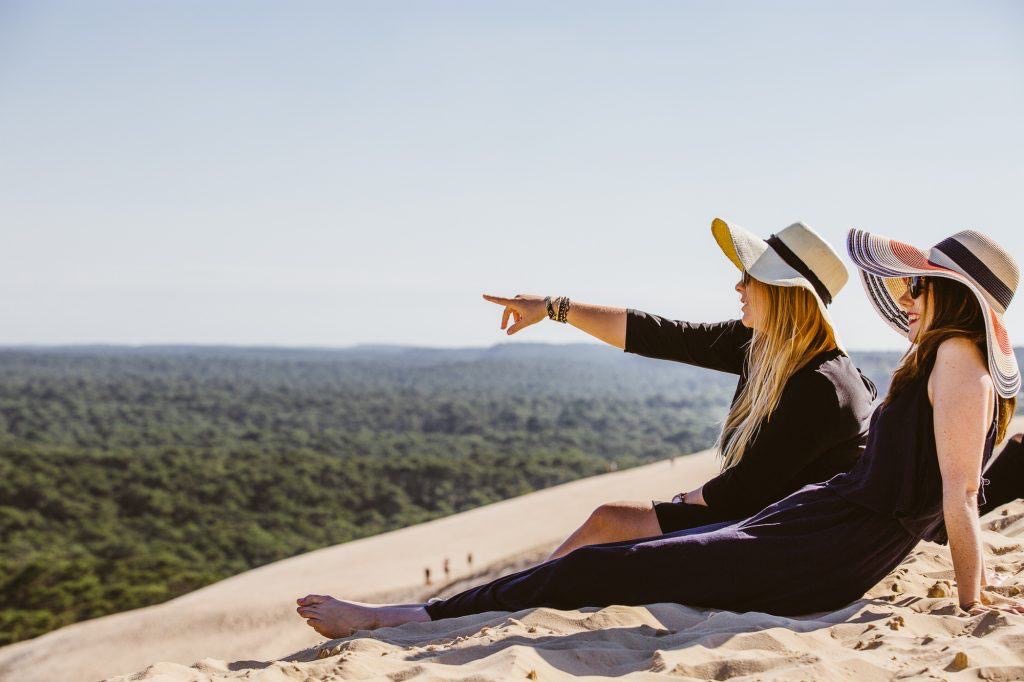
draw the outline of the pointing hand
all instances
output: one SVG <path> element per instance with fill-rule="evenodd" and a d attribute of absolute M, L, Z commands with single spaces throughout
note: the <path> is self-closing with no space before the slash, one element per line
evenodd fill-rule
<path fill-rule="evenodd" d="M 517 294 L 514 298 L 507 298 L 484 294 L 483 299 L 505 307 L 502 316 L 501 329 L 506 329 L 509 317 L 513 317 L 515 323 L 507 329 L 507 334 L 511 335 L 547 317 L 547 311 L 543 296 Z"/>

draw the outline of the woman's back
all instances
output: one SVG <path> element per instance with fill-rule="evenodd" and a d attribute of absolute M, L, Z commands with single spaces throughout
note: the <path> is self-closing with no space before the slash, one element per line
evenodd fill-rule
<path fill-rule="evenodd" d="M 809 483 L 821 482 L 852 467 L 863 451 L 876 389 L 844 352 L 834 348 L 817 354 L 788 379 L 777 407 L 748 444 L 741 461 L 704 484 L 702 491 L 708 507 L 686 504 L 659 509 L 659 519 L 674 530 L 747 517 Z M 628 308 L 625 352 L 737 374 L 739 378 L 733 400 L 737 400 L 748 380 L 747 361 L 752 332 L 737 320 L 718 323 L 687 323 Z"/>

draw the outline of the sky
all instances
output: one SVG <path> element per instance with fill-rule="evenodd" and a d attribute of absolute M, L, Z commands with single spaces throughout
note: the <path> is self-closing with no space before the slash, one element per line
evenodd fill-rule
<path fill-rule="evenodd" d="M 709 223 L 721 216 L 765 237 L 801 219 L 844 252 L 845 233 L 853 226 L 927 247 L 964 228 L 983 230 L 1024 260 L 1024 4 L 1017 2 L 257 2 L 0 2 L 0 344 L 178 343 L 341 347 L 367 343 L 462 347 L 521 341 L 591 342 L 580 330 L 546 320 L 509 338 L 499 329 L 501 310 L 480 295 L 566 295 L 583 302 L 637 308 L 676 319 L 716 321 L 738 317 L 737 272 L 715 245 Z M 906 345 L 871 309 L 854 274 L 831 308 L 844 342 L 852 349 L 896 349 Z M 1006 315 L 1012 340 L 1024 345 L 1024 302 Z"/>

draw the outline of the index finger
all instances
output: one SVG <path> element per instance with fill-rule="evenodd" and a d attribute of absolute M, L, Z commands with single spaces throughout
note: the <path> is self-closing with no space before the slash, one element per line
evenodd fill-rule
<path fill-rule="evenodd" d="M 513 299 L 496 296 L 486 294 L 482 294 L 484 299 L 501 305 L 508 305 L 512 303 Z"/>

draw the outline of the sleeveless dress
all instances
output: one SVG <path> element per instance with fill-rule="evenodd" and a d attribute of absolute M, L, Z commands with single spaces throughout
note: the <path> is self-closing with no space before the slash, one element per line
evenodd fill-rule
<path fill-rule="evenodd" d="M 534 607 L 572 609 L 585 606 L 632 605 L 668 602 L 738 611 L 758 611 L 781 615 L 798 615 L 837 609 L 859 598 L 907 557 L 921 539 L 945 541 L 941 486 L 926 373 L 887 404 L 874 410 L 866 450 L 854 468 L 825 482 L 808 485 L 746 519 L 690 529 L 652 538 L 583 547 L 562 557 L 428 604 L 426 610 L 433 620 L 489 611 L 514 611 Z M 994 420 L 985 442 L 983 460 L 991 458 L 996 429 Z"/>

